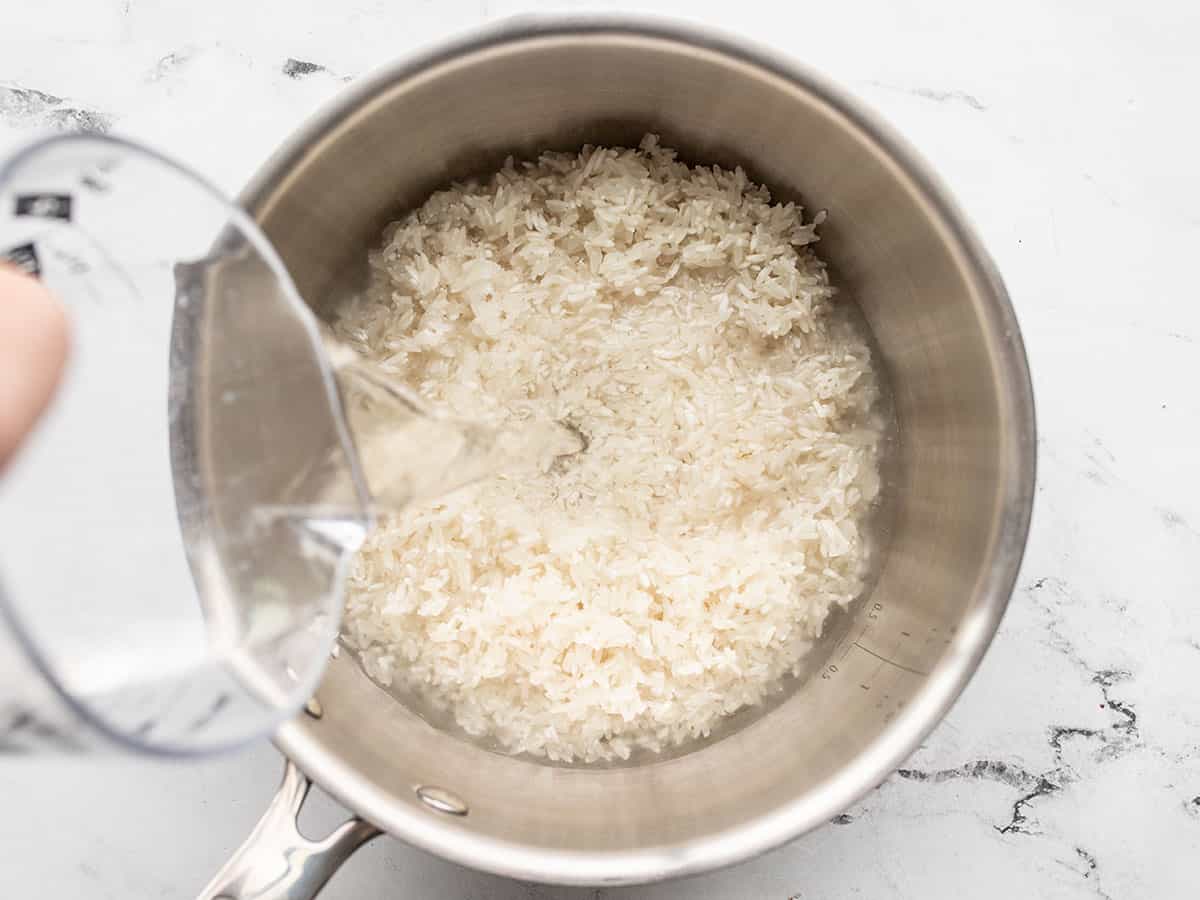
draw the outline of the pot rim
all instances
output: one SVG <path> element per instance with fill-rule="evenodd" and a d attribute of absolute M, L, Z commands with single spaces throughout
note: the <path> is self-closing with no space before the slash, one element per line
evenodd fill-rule
<path fill-rule="evenodd" d="M 255 175 L 238 199 L 255 217 L 265 214 L 268 198 L 285 186 L 292 171 L 317 154 L 348 118 L 367 114 L 373 100 L 396 84 L 468 56 L 522 43 L 586 36 L 669 44 L 745 64 L 816 98 L 892 164 L 896 176 L 924 201 L 931 218 L 945 234 L 992 330 L 991 361 L 1000 390 L 1004 468 L 992 537 L 975 589 L 976 604 L 963 621 L 941 661 L 911 701 L 861 754 L 815 789 L 755 819 L 684 843 L 616 851 L 570 851 L 511 842 L 470 832 L 461 821 L 446 820 L 413 805 L 389 802 L 375 785 L 311 735 L 301 720 L 283 725 L 273 742 L 341 804 L 399 839 L 451 861 L 504 876 L 541 882 L 592 886 L 643 883 L 708 871 L 737 863 L 783 844 L 832 819 L 886 779 L 924 740 L 948 712 L 979 665 L 1001 621 L 1016 582 L 1031 521 L 1036 471 L 1036 426 L 1031 378 L 1017 319 L 999 273 L 966 218 L 932 170 L 892 128 L 822 76 L 762 46 L 694 24 L 652 16 L 628 14 L 521 15 L 441 43 L 375 70 L 332 100 L 298 129 Z"/>

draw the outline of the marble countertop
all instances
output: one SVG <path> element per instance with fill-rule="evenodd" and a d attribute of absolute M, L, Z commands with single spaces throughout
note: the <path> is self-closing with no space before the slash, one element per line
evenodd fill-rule
<path fill-rule="evenodd" d="M 714 875 L 645 888 L 586 891 L 526 885 L 464 870 L 390 840 L 375 841 L 350 861 L 321 896 L 328 899 L 516 900 L 926 897 L 1195 898 L 1200 854 L 1200 565 L 1200 495 L 1195 458 L 1200 431 L 1200 307 L 1191 273 L 1200 243 L 1200 130 L 1191 114 L 1200 77 L 1200 7 L 1187 1 L 964 4 L 953 0 L 644 3 L 645 8 L 710 22 L 770 44 L 828 73 L 892 121 L 940 171 L 983 236 L 1006 279 L 1023 328 L 1033 369 L 1040 425 L 1038 502 L 1023 573 L 1003 626 L 980 671 L 947 719 L 895 776 L 835 822 L 768 856 Z M 43 127 L 107 126 L 185 159 L 233 192 L 289 131 L 348 80 L 416 46 L 512 12 L 565 6 L 492 0 L 205 0 L 42 0 L 7 5 L 0 37 L 0 149 Z M 0 894 L 25 898 L 148 898 L 193 896 L 258 819 L 281 774 L 280 755 L 267 744 L 240 756 L 186 765 L 112 759 L 11 761 L 0 767 Z M 304 819 L 314 830 L 335 824 L 343 812 L 320 796 Z"/>

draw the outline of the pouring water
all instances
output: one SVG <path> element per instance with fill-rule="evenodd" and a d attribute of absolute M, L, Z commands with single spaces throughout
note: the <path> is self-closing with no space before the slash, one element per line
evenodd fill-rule
<path fill-rule="evenodd" d="M 344 411 L 374 503 L 383 511 L 397 512 L 411 503 L 430 499 L 490 476 L 534 475 L 546 471 L 557 461 L 583 451 L 587 443 L 579 431 L 567 423 L 546 420 L 525 422 L 518 428 L 492 428 L 482 424 L 435 413 L 399 379 L 361 357 L 345 343 L 325 333 L 323 341 L 342 393 Z"/>
<path fill-rule="evenodd" d="M 38 277 L 69 310 L 73 348 L 53 409 L 0 483 L 0 654 L 0 750 L 114 746 L 167 754 L 212 752 L 268 734 L 312 695 L 338 631 L 346 565 L 379 513 L 391 514 L 486 477 L 532 477 L 583 446 L 582 437 L 560 422 L 532 422 L 500 431 L 432 410 L 387 372 L 323 335 L 284 266 L 253 220 L 200 177 L 156 153 L 108 135 L 69 135 L 38 141 L 0 166 L 0 257 Z"/>

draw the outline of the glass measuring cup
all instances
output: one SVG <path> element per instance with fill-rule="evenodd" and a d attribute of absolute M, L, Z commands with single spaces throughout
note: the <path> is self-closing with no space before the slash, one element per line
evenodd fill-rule
<path fill-rule="evenodd" d="M 51 137 L 24 149 L 0 167 L 0 258 L 42 279 L 68 308 L 73 346 L 64 380 L 47 415 L 0 479 L 0 751 L 108 747 L 166 754 L 206 753 L 232 747 L 268 733 L 312 694 L 337 633 L 343 568 L 373 523 L 368 491 L 340 407 L 338 390 L 316 324 L 270 244 L 246 215 L 200 177 L 151 151 L 106 135 Z"/>

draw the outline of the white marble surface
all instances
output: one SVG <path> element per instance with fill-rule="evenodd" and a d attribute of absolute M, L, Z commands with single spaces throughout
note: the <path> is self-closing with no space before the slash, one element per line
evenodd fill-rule
<path fill-rule="evenodd" d="M 841 820 L 757 861 L 711 876 L 647 888 L 588 892 L 530 886 L 469 872 L 386 839 L 362 850 L 328 886 L 327 900 L 582 898 L 818 898 L 901 897 L 1180 898 L 1200 896 L 1200 566 L 1200 502 L 1195 461 L 1200 428 L 1200 318 L 1195 269 L 1200 237 L 1200 132 L 1194 114 L 1200 72 L 1200 8 L 1189 0 L 962 3 L 957 0 L 848 0 L 820 3 L 691 0 L 651 4 L 657 10 L 710 21 L 774 45 L 830 74 L 889 118 L 940 170 L 981 232 L 1007 279 L 1031 354 L 1040 422 L 1040 480 L 1033 533 L 1018 591 L 987 660 L 951 715 L 903 770 Z M 185 158 L 233 191 L 294 126 L 349 79 L 417 45 L 521 9 L 553 7 L 491 0 L 207 0 L 203 3 L 154 0 L 6 0 L 0 30 L 0 146 L 42 127 L 89 117 Z M 17 898 L 147 898 L 192 896 L 257 819 L 280 774 L 278 753 L 266 745 L 235 758 L 182 766 L 115 760 L 7 762 L 0 769 L 0 896 Z M 308 814 L 315 826 L 333 824 L 340 812 L 327 800 Z M 283 72 L 289 57 L 326 67 L 299 78 Z"/>

